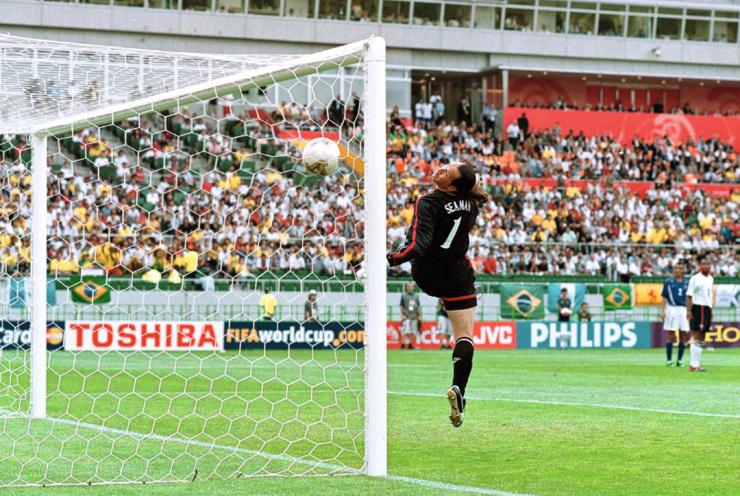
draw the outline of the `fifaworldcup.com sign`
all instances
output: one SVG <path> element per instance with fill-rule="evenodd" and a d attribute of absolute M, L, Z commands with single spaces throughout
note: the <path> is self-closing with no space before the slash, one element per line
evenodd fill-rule
<path fill-rule="evenodd" d="M 360 349 L 364 347 L 365 333 L 364 324 L 359 322 L 340 322 L 336 321 L 322 322 L 309 321 L 305 322 L 289 321 L 280 322 L 268 321 L 227 322 L 225 341 L 225 349 L 334 349 L 341 348 Z"/>
<path fill-rule="evenodd" d="M 518 348 L 630 348 L 650 348 L 652 343 L 651 326 L 649 322 L 527 322 L 519 321 L 517 325 L 517 338 Z"/>
<path fill-rule="evenodd" d="M 66 323 L 64 335 L 64 349 L 72 351 L 157 351 L 165 350 L 188 351 L 222 351 L 224 346 L 224 322 L 152 321 L 71 321 Z"/>

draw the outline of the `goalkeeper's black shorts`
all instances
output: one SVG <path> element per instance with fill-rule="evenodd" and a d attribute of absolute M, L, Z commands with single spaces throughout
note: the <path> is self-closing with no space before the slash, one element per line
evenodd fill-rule
<path fill-rule="evenodd" d="M 442 299 L 446 310 L 459 310 L 476 307 L 477 303 L 477 296 L 475 286 L 475 275 L 470 262 L 466 259 L 434 262 L 426 260 L 412 262 L 412 277 L 422 291 L 430 296 Z"/>

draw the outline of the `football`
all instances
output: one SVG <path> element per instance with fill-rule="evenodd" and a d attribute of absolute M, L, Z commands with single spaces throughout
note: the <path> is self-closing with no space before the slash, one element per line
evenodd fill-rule
<path fill-rule="evenodd" d="M 339 166 L 340 152 L 338 145 L 330 139 L 322 137 L 316 138 L 307 143 L 303 150 L 302 157 L 303 162 L 307 170 L 314 174 L 325 176 L 333 174 Z"/>

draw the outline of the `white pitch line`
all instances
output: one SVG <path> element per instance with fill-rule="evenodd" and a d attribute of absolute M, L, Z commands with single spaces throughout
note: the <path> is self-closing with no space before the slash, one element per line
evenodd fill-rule
<path fill-rule="evenodd" d="M 713 413 L 662 409 L 647 408 L 624 405 L 602 404 L 572 402 L 531 399 L 479 397 L 469 396 L 468 399 L 479 401 L 486 401 L 509 402 L 536 404 L 598 408 L 657 413 L 679 415 L 684 415 L 706 417 L 716 417 L 723 418 L 740 419 L 740 414 Z M 426 397 L 444 398 L 444 395 L 437 393 L 432 393 L 401 391 L 388 391 L 388 395 L 396 395 Z"/>
<path fill-rule="evenodd" d="M 322 462 L 314 462 L 297 458 L 286 454 L 272 454 L 261 451 L 242 448 L 154 434 L 148 434 L 102 426 L 100 425 L 66 419 L 48 417 L 40 420 L 58 424 L 68 425 L 80 428 L 95 430 L 101 432 L 133 437 L 140 440 L 152 440 L 178 443 L 211 449 L 216 449 L 265 458 L 269 460 L 277 460 L 331 470 L 346 472 L 353 475 L 364 475 L 361 471 L 350 467 Z M 433 489 L 473 494 L 478 494 L 498 496 L 529 496 L 521 494 L 512 493 L 480 487 L 459 485 L 430 480 L 413 478 L 399 475 L 390 474 L 383 478 L 395 481 L 416 485 Z M 30 419 L 27 415 L 0 409 L 0 414 L 13 414 L 14 419 Z"/>
<path fill-rule="evenodd" d="M 322 462 L 305 460 L 285 454 L 270 454 L 262 451 L 212 443 L 150 433 L 143 433 L 108 427 L 90 423 L 66 419 L 49 417 L 39 420 L 49 422 L 53 424 L 60 424 L 124 436 L 129 436 L 141 440 L 151 440 L 177 443 L 211 449 L 225 450 L 235 453 L 261 457 L 271 460 L 277 460 L 337 471 L 343 471 L 355 474 L 362 474 L 359 470 L 350 467 Z M 21 417 L 31 420 L 28 416 Z"/>
<path fill-rule="evenodd" d="M 391 480 L 398 481 L 438 490 L 445 491 L 450 491 L 474 494 L 478 494 L 498 496 L 532 496 L 520 493 L 512 493 L 498 490 L 472 486 L 459 485 L 433 481 L 424 479 L 419 479 L 396 475 L 389 475 L 385 477 Z"/>

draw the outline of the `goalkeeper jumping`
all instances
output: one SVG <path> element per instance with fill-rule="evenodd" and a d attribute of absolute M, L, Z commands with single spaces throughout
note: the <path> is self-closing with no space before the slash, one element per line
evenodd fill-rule
<path fill-rule="evenodd" d="M 471 370 L 474 351 L 473 334 L 475 309 L 477 302 L 474 272 L 466 256 L 469 245 L 469 232 L 475 224 L 479 212 L 478 207 L 488 201 L 488 196 L 477 183 L 475 171 L 470 165 L 463 163 L 451 163 L 440 168 L 434 173 L 433 180 L 436 190 L 417 199 L 414 215 L 403 247 L 396 253 L 387 254 L 389 265 L 395 266 L 411 260 L 413 279 L 426 294 L 442 299 L 452 326 L 455 343 L 453 354 L 453 381 L 447 395 L 451 408 L 450 420 L 455 427 L 462 425 L 465 406 L 464 394 Z"/>

